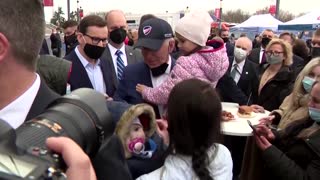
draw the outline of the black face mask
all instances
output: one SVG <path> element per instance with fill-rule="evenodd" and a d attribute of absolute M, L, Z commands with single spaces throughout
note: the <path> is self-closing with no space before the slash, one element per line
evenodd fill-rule
<path fill-rule="evenodd" d="M 119 29 L 116 29 L 111 32 L 110 33 L 110 40 L 115 43 L 118 44 L 119 44 L 123 43 L 127 35 L 126 30 L 122 28 L 117 28 Z"/>
<path fill-rule="evenodd" d="M 67 45 L 74 44 L 77 40 L 76 33 L 73 34 L 69 36 L 65 36 L 65 42 Z"/>
<path fill-rule="evenodd" d="M 84 47 L 84 51 L 87 56 L 92 59 L 96 59 L 95 60 L 100 58 L 103 53 L 105 49 L 105 47 L 101 47 L 99 46 L 93 45 L 86 43 Z"/>
<path fill-rule="evenodd" d="M 153 77 L 157 77 L 165 73 L 166 70 L 169 65 L 170 64 L 164 63 L 162 64 L 158 67 L 150 69 Z"/>
<path fill-rule="evenodd" d="M 272 39 L 266 38 L 268 37 L 263 37 L 261 41 L 261 44 L 263 48 L 265 48 L 271 40 Z"/>
<path fill-rule="evenodd" d="M 312 47 L 311 50 L 311 56 L 312 58 L 319 57 L 320 57 L 320 47 Z"/>
<path fill-rule="evenodd" d="M 222 38 L 224 42 L 224 43 L 229 42 L 229 38 L 227 37 L 223 38 Z"/>

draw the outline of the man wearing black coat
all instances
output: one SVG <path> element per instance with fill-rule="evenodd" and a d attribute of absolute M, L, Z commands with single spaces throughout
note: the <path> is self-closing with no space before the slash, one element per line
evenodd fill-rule
<path fill-rule="evenodd" d="M 6 28 L 2 28 L 0 31 L 0 87 L 1 91 L 0 96 L 0 118 L 10 124 L 13 128 L 17 128 L 23 124 L 26 120 L 29 120 L 44 112 L 47 106 L 59 96 L 50 90 L 40 78 L 35 69 L 40 48 L 44 38 L 44 16 L 42 3 L 38 1 L 20 0 L 22 1 L 17 2 L 9 0 L 2 0 L 0 3 L 0 24 L 6 24 Z M 24 12 L 22 17 L 19 11 L 15 11 L 19 9 Z"/>
<path fill-rule="evenodd" d="M 61 57 L 61 47 L 62 47 L 60 34 L 59 33 L 56 29 L 52 29 L 52 33 L 50 37 L 51 43 L 52 54 L 57 57 Z"/>
<path fill-rule="evenodd" d="M 223 29 L 219 31 L 219 35 L 223 40 L 225 44 L 225 46 L 227 50 L 227 55 L 230 56 L 234 56 L 234 44 L 231 43 L 229 39 L 229 32 L 230 31 L 226 30 Z"/>

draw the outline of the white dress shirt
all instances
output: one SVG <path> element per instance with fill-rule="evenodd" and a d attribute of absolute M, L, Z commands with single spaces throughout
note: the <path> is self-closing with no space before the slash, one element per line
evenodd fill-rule
<path fill-rule="evenodd" d="M 237 72 L 235 75 L 234 80 L 236 83 L 237 84 L 240 79 L 243 69 L 244 65 L 246 60 L 241 61 L 243 62 L 237 63 L 235 59 L 233 61 L 232 67 L 231 65 L 232 68 L 230 72 L 232 72 L 233 69 L 235 64 L 239 65 L 238 66 L 236 73 Z"/>
<path fill-rule="evenodd" d="M 78 49 L 79 47 L 78 45 L 76 49 L 75 47 L 75 51 L 82 64 L 85 69 L 87 73 L 91 83 L 94 89 L 99 92 L 105 94 L 106 92 L 106 87 L 102 72 L 100 65 L 100 59 L 98 59 L 95 65 L 88 62 L 81 54 Z M 80 76 L 79 78 L 81 78 Z"/>
<path fill-rule="evenodd" d="M 265 51 L 265 49 L 261 47 L 260 49 L 259 60 L 259 64 L 261 64 L 262 59 L 264 51 Z"/>
<path fill-rule="evenodd" d="M 157 77 L 153 77 L 151 72 L 150 70 L 151 81 L 152 79 L 152 84 L 154 88 L 160 86 L 169 76 L 171 69 L 171 65 L 172 59 L 171 61 L 171 56 L 169 56 L 168 65 L 167 69 L 166 69 L 165 73 Z M 161 117 L 162 117 L 164 110 L 164 106 L 162 105 L 158 105 L 159 112 Z"/>
<path fill-rule="evenodd" d="M 0 119 L 1 119 L 7 122 L 15 129 L 22 125 L 26 119 L 31 107 L 38 92 L 40 87 L 40 78 L 38 74 L 36 74 L 36 78 L 32 85 L 21 95 L 5 107 L 4 108 L 0 110 Z"/>
<path fill-rule="evenodd" d="M 117 57 L 116 53 L 118 49 L 116 49 L 116 48 L 109 44 L 108 45 L 112 58 L 115 71 L 116 75 L 118 73 L 117 70 L 117 59 L 118 55 Z M 127 58 L 125 50 L 125 45 L 124 45 L 119 49 L 122 53 L 121 54 L 121 58 L 123 61 L 125 66 L 129 65 L 128 64 Z"/>

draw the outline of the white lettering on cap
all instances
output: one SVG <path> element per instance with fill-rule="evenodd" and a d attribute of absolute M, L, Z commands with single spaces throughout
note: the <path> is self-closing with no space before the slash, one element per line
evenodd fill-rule
<path fill-rule="evenodd" d="M 143 26 L 143 32 L 145 36 L 146 34 L 146 36 L 151 33 L 152 27 L 150 26 L 145 26 L 144 28 Z"/>
<path fill-rule="evenodd" d="M 170 38 L 173 37 L 171 33 L 167 33 L 169 34 L 164 34 L 165 39 L 166 38 Z"/>

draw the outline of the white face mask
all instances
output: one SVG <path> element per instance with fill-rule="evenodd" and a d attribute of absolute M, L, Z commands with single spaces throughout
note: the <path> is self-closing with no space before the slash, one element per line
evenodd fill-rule
<path fill-rule="evenodd" d="M 240 48 L 235 47 L 234 52 L 234 54 L 236 62 L 239 62 L 237 63 L 241 62 L 246 59 L 247 55 L 247 52 L 244 50 Z"/>

